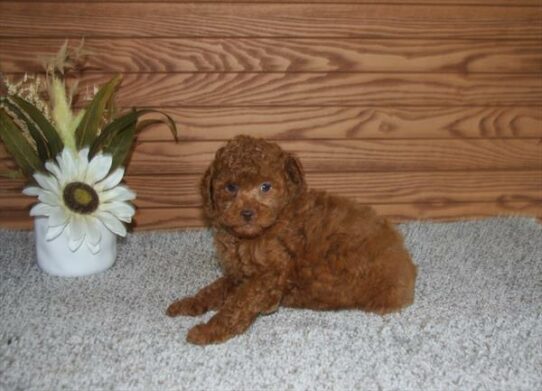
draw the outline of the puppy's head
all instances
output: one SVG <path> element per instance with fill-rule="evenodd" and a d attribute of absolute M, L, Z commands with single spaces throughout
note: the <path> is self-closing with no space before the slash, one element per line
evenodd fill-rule
<path fill-rule="evenodd" d="M 288 203 L 306 189 L 302 167 L 298 160 L 292 155 L 282 150 L 277 144 L 247 136 L 238 136 L 217 151 L 215 158 L 207 170 L 201 183 L 201 189 L 204 205 L 205 215 L 216 225 L 222 226 L 238 237 L 250 238 L 258 236 L 274 224 Z"/>

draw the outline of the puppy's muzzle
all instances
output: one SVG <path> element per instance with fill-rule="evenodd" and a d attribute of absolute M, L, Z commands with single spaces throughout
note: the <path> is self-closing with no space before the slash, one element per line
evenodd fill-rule
<path fill-rule="evenodd" d="M 255 213 L 253 210 L 249 209 L 243 209 L 240 213 L 244 220 L 247 222 L 251 221 L 254 217 Z"/>

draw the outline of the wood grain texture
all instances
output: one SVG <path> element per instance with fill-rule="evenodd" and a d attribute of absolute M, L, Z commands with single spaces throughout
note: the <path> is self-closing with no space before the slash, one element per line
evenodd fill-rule
<path fill-rule="evenodd" d="M 297 72 L 439 72 L 484 73 L 500 72 L 517 73 L 540 73 L 542 69 L 542 54 L 539 41 L 502 41 L 497 43 L 488 41 L 414 40 L 320 39 L 204 39 L 167 39 L 163 38 L 103 39 L 85 40 L 85 47 L 93 53 L 86 65 L 86 71 L 123 72 Z M 35 59 L 55 54 L 53 49 L 62 46 L 63 39 L 32 39 L 8 38 L 0 40 L 0 68 L 5 72 L 42 72 L 41 62 Z"/>
<path fill-rule="evenodd" d="M 395 222 L 400 222 L 416 220 L 452 221 L 497 216 L 523 216 L 542 217 L 542 202 L 503 201 L 486 203 L 482 202 L 462 203 L 406 204 L 380 204 L 374 206 L 377 212 L 388 217 Z M 133 227 L 136 231 L 149 230 L 158 230 L 196 228 L 202 228 L 204 224 L 200 208 L 146 208 L 137 211 Z M 18 210 L 0 210 L 0 228 L 21 229 L 32 229 L 32 220 L 26 211 Z"/>
<path fill-rule="evenodd" d="M 229 139 L 238 134 L 250 134 L 254 136 L 277 140 L 292 139 L 394 139 L 419 138 L 509 138 L 542 137 L 542 110 L 537 107 L 367 107 L 291 107 L 165 107 L 160 109 L 172 116 L 179 127 L 180 139 L 185 140 L 216 140 Z M 149 141 L 171 141 L 171 132 L 166 125 L 156 125 L 139 134 L 139 139 Z"/>
<path fill-rule="evenodd" d="M 229 139 L 239 134 L 246 134 L 276 140 L 301 139 L 408 139 L 493 138 L 542 138 L 542 109 L 536 106 L 526 107 L 335 107 L 312 106 L 307 107 L 156 107 L 160 110 L 172 116 L 178 127 L 180 141 L 196 141 L 207 140 L 212 141 Z M 139 141 L 172 141 L 171 131 L 165 124 L 151 126 L 138 135 Z M 156 115 L 150 115 L 145 118 L 160 118 Z"/>
<path fill-rule="evenodd" d="M 542 201 L 542 173 L 533 171 L 512 171 L 508 172 L 454 172 L 450 173 L 420 172 L 391 172 L 338 174 L 324 173 L 307 174 L 307 182 L 310 188 L 333 192 L 353 199 L 362 204 L 421 203 L 521 201 L 530 202 Z M 201 207 L 199 191 L 200 175 L 188 175 L 187 176 L 127 177 L 125 182 L 138 193 L 138 205 L 142 208 L 171 207 Z"/>
<path fill-rule="evenodd" d="M 523 107 L 356 107 L 319 106 L 297 107 L 156 107 L 160 110 L 172 116 L 178 127 L 180 139 L 184 141 L 208 140 L 212 141 L 229 139 L 239 134 L 246 134 L 275 140 L 298 139 L 415 139 L 484 138 L 542 138 L 542 110 L 539 106 Z M 171 130 L 165 125 L 154 125 L 138 135 L 140 141 L 172 141 Z M 160 117 L 149 114 L 148 118 Z"/>
<path fill-rule="evenodd" d="M 471 39 L 540 39 L 542 27 L 539 22 L 542 18 L 542 7 L 429 5 L 397 4 L 311 4 L 289 3 L 285 4 L 229 3 L 138 3 L 137 7 L 119 3 L 67 3 L 60 7 L 57 3 L 1 2 L 0 15 L 7 15 L 0 24 L 0 37 L 189 37 L 352 37 L 375 38 L 426 38 L 429 33 L 432 38 L 452 39 L 464 38 Z"/>
<path fill-rule="evenodd" d="M 365 204 L 398 203 L 432 203 L 467 202 L 542 201 L 542 173 L 534 171 L 493 171 L 487 172 L 462 171 L 458 172 L 388 172 L 339 174 L 323 173 L 308 173 L 307 182 L 310 188 L 328 191 L 348 197 Z M 136 206 L 140 208 L 183 207 L 201 207 L 201 201 L 199 191 L 200 175 L 185 175 L 179 176 L 156 175 L 152 176 L 125 176 L 125 183 L 137 193 Z M 24 197 L 20 194 L 26 180 L 8 180 L 0 177 L 0 209 L 27 209 L 36 202 L 35 197 Z"/>
<path fill-rule="evenodd" d="M 299 156 L 307 172 L 336 172 L 383 171 L 470 170 L 485 169 L 489 170 L 508 169 L 542 169 L 542 141 L 537 139 L 531 140 L 380 140 L 376 141 L 354 140 L 289 140 L 280 143 L 283 147 Z M 158 172 L 175 174 L 202 173 L 212 159 L 216 150 L 223 144 L 219 142 L 188 142 L 175 144 L 171 143 L 141 143 L 134 153 L 127 173 L 142 175 Z"/>
<path fill-rule="evenodd" d="M 206 73 L 164 74 L 151 73 L 147 74 L 125 74 L 117 102 L 122 106 L 218 106 L 222 107 L 249 106 L 425 106 L 535 106 L 542 102 L 542 78 L 537 75 L 523 75 L 475 74 L 471 75 L 445 74 L 329 73 Z M 112 75 L 93 74 L 82 78 L 81 87 L 101 85 L 110 79 Z"/>
<path fill-rule="evenodd" d="M 414 0 L 393 0 L 385 3 L 374 0 L 225 1 L 219 2 L 173 0 L 149 1 L 0 1 L 0 70 L 16 76 L 37 70 L 36 56 L 54 53 L 64 39 L 85 36 L 93 53 L 82 84 L 83 89 L 100 84 L 118 72 L 125 74 L 119 101 L 121 106 L 155 107 L 171 113 L 181 129 L 181 142 L 173 144 L 168 129 L 157 125 L 140 135 L 125 181 L 139 193 L 136 229 L 168 229 L 202 226 L 197 184 L 202 173 L 223 141 L 241 133 L 278 140 L 283 147 L 301 157 L 310 187 L 331 190 L 365 204 L 374 204 L 379 212 L 397 221 L 412 219 L 452 220 L 512 213 L 542 217 L 542 4 L 539 0 Z M 19 194 L 23 181 L 0 179 L 0 226 L 29 228 L 31 221 L 26 212 L 33 200 Z M 0 171 L 14 166 L 0 143 Z"/>
<path fill-rule="evenodd" d="M 486 170 L 542 170 L 542 139 L 516 139 L 512 140 L 492 139 L 456 139 L 446 140 L 406 139 L 404 140 L 286 140 L 279 143 L 285 150 L 295 153 L 301 160 L 306 172 L 328 172 L 415 171 Z M 195 141 L 191 142 L 142 142 L 135 149 L 127 170 L 127 175 L 155 175 L 156 173 L 172 175 L 187 174 L 202 174 L 223 142 L 215 141 L 203 142 Z M 0 171 L 15 167 L 2 145 L 0 149 Z"/>
<path fill-rule="evenodd" d="M 502 6 L 510 5 L 510 1 L 504 0 L 387 0 L 386 4 L 425 4 L 432 5 L 441 4 L 464 5 L 498 5 Z M 323 3 L 332 4 L 336 3 L 347 4 L 377 4 L 382 3 L 382 0 L 296 0 L 295 3 Z M 228 0 L 227 3 L 292 3 L 292 0 Z M 146 3 L 206 3 L 211 2 L 210 0 L 145 0 Z M 540 5 L 540 0 L 514 0 L 514 6 L 536 6 Z M 73 3 L 95 3 L 108 2 L 108 0 L 69 0 Z M 113 0 L 117 3 L 138 3 L 142 0 Z M 52 2 L 49 0 L 21 0 L 19 1 L 33 2 L 37 3 L 42 2 Z M 54 1 L 65 3 L 65 0 L 56 0 Z M 0 0 L 0 2 L 7 2 L 11 0 Z"/>

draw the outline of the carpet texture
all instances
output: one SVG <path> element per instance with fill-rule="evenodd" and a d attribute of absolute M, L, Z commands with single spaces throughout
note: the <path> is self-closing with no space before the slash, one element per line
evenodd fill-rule
<path fill-rule="evenodd" d="M 40 271 L 34 262 L 33 238 L 30 232 L 0 231 L 0 390 L 388 390 L 542 390 L 542 226 L 531 218 L 495 218 L 479 221 L 455 223 L 409 223 L 400 226 L 419 270 L 415 304 L 401 313 L 382 317 L 357 311 L 321 312 L 285 309 L 258 319 L 247 333 L 221 345 L 198 347 L 185 343 L 187 329 L 211 315 L 200 318 L 167 318 L 163 312 L 174 298 L 193 293 L 219 275 L 213 253 L 210 234 L 206 231 L 137 233 L 120 242 L 117 263 L 108 272 L 84 278 L 65 279 L 48 276 Z"/>

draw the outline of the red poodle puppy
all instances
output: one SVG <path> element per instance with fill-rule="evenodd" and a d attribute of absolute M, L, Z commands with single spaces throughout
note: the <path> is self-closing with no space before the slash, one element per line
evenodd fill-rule
<path fill-rule="evenodd" d="M 416 269 L 400 235 L 389 221 L 377 215 L 372 208 L 360 205 L 353 201 L 319 191 L 307 189 L 301 164 L 297 158 L 281 149 L 277 144 L 246 136 L 238 136 L 218 150 L 201 183 L 205 214 L 213 228 L 215 246 L 225 275 L 192 296 L 171 303 L 167 311 L 168 316 L 188 315 L 195 316 L 211 310 L 219 311 L 206 323 L 197 325 L 190 330 L 187 337 L 188 341 L 197 344 L 220 343 L 245 331 L 259 314 L 269 314 L 281 306 L 326 310 L 346 308 L 364 310 L 382 314 L 398 310 L 413 302 L 416 274 Z"/>

